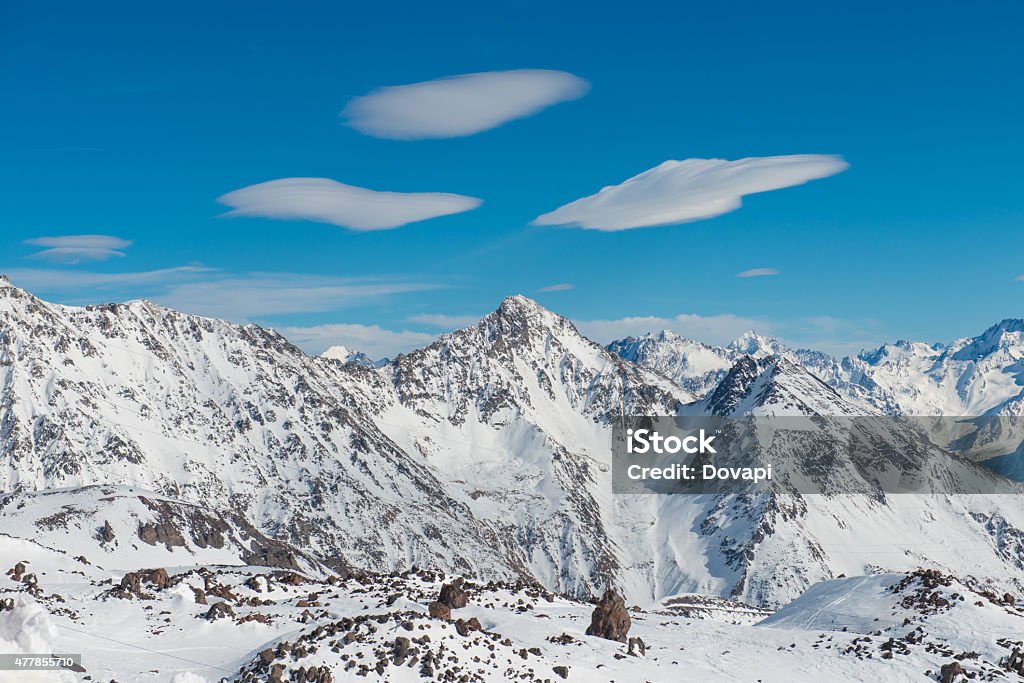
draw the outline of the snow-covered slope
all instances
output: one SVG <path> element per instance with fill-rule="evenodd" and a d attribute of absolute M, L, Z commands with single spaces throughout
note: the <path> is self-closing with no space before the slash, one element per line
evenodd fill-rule
<path fill-rule="evenodd" d="M 72 556 L 83 556 L 108 569 L 130 570 L 143 566 L 189 566 L 198 564 L 261 565 L 318 574 L 325 570 L 319 562 L 287 544 L 266 537 L 236 513 L 211 510 L 144 491 L 105 485 L 12 494 L 0 497 L 0 533 L 29 538 L 44 546 Z"/>
<path fill-rule="evenodd" d="M 805 482 L 801 489 L 822 492 L 814 495 L 767 494 L 717 497 L 704 513 L 701 529 L 706 538 L 717 540 L 720 561 L 737 572 L 732 594 L 758 605 L 777 605 L 800 594 L 812 581 L 879 570 L 907 571 L 924 564 L 993 580 L 1006 589 L 1018 590 L 1024 583 L 1022 547 L 1015 540 L 1024 528 L 1024 503 L 1019 495 L 891 495 L 863 474 L 865 465 L 852 462 L 848 439 L 873 441 L 873 446 L 853 451 L 872 459 L 888 451 L 900 458 L 900 468 L 931 481 L 960 481 L 952 490 L 992 491 L 993 475 L 983 468 L 952 457 L 930 443 L 924 432 L 865 414 L 865 410 L 847 402 L 832 388 L 788 357 L 743 357 L 710 395 L 684 409 L 688 414 L 764 418 L 812 417 L 821 431 L 802 433 L 795 443 L 782 431 L 763 436 L 752 423 L 755 439 L 745 440 L 744 458 L 761 458 L 783 472 L 800 473 Z M 667 496 L 664 515 L 671 515 L 698 504 L 699 496 Z M 867 471 L 882 471 L 881 465 L 868 465 Z"/>
<path fill-rule="evenodd" d="M 367 374 L 357 402 L 368 404 L 382 430 L 408 453 L 415 453 L 433 470 L 443 474 L 449 494 L 465 501 L 470 514 L 495 532 L 495 544 L 513 557 L 523 571 L 553 589 L 581 594 L 597 593 L 608 581 L 646 586 L 647 578 L 639 567 L 647 552 L 635 531 L 650 525 L 649 503 L 625 504 L 610 494 L 611 416 L 626 414 L 672 414 L 693 397 L 663 377 L 625 361 L 581 336 L 570 322 L 523 297 L 510 297 L 477 325 L 445 336 L 430 346 L 398 358 L 377 373 Z"/>
<path fill-rule="evenodd" d="M 81 671 L 44 672 L 34 679 L 23 672 L 0 672 L 3 683 L 76 680 L 183 683 L 276 681 L 509 681 L 672 681 L 683 680 L 783 682 L 821 680 L 922 681 L 958 659 L 966 671 L 984 676 L 1012 674 L 1004 667 L 1024 622 L 1015 599 L 935 573 L 857 577 L 824 583 L 757 626 L 749 624 L 757 611 L 719 600 L 716 607 L 743 614 L 734 619 L 657 607 L 652 610 L 630 607 L 629 644 L 586 635 L 594 604 L 552 594 L 530 583 L 467 583 L 468 604 L 451 609 L 450 620 L 429 615 L 429 606 L 453 577 L 430 571 L 319 577 L 261 567 L 234 566 L 151 567 L 133 572 L 106 570 L 85 558 L 73 558 L 33 542 L 0 534 L 0 557 L 6 558 L 0 576 L 0 646 L 21 652 L 82 653 Z"/>
<path fill-rule="evenodd" d="M 973 584 L 935 570 L 918 570 L 905 574 L 882 574 L 844 578 L 818 584 L 758 625 L 768 630 L 783 629 L 793 632 L 819 633 L 819 649 L 834 650 L 841 655 L 880 659 L 892 663 L 895 672 L 899 662 L 908 663 L 927 653 L 943 657 L 947 668 L 957 661 L 965 677 L 989 680 L 1017 679 L 1023 673 L 1020 660 L 1021 646 L 1018 635 L 1024 615 L 1019 595 L 995 591 L 991 586 Z M 1018 653 L 1016 665 L 1009 666 L 1014 652 Z M 848 633 L 863 634 L 850 640 Z M 934 666 L 931 670 L 937 674 L 940 667 Z"/>

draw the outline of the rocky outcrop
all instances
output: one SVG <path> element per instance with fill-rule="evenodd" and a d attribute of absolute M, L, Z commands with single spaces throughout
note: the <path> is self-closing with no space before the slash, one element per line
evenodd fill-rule
<path fill-rule="evenodd" d="M 21 581 L 27 570 L 25 562 L 17 562 L 11 569 L 7 570 L 6 575 L 10 576 L 15 581 Z"/>
<path fill-rule="evenodd" d="M 242 547 L 241 558 L 246 564 L 296 570 L 301 569 L 299 553 L 289 544 L 268 538 L 241 516 L 230 512 L 217 515 L 197 506 L 139 496 L 140 500 L 156 514 L 159 521 L 142 526 L 139 533 L 141 539 L 149 544 L 162 543 L 168 548 L 185 545 L 185 533 L 198 548 L 224 548 L 230 541 Z"/>
<path fill-rule="evenodd" d="M 959 677 L 965 673 L 959 662 L 953 662 L 942 665 L 940 673 L 940 683 L 954 683 Z"/>
<path fill-rule="evenodd" d="M 143 591 L 143 583 L 148 584 L 157 590 L 163 590 L 172 584 L 171 578 L 164 568 L 142 570 L 135 572 L 130 572 L 124 575 L 119 585 L 119 591 L 122 597 L 135 597 L 143 599 L 149 599 L 153 596 Z"/>
<path fill-rule="evenodd" d="M 482 624 L 480 622 L 475 616 L 467 620 L 458 619 L 455 623 L 456 631 L 462 636 L 467 636 L 470 632 L 483 630 Z"/>
<path fill-rule="evenodd" d="M 230 604 L 226 602 L 217 602 L 210 607 L 204 618 L 209 621 L 214 621 L 223 618 L 233 618 L 235 614 L 234 610 Z"/>
<path fill-rule="evenodd" d="M 631 622 L 623 597 L 609 587 L 605 592 L 593 611 L 591 624 L 585 634 L 625 643 Z"/>
<path fill-rule="evenodd" d="M 170 523 L 162 523 L 158 524 L 148 523 L 139 527 L 138 533 L 139 539 L 150 545 L 163 544 L 169 551 L 174 547 L 182 547 L 186 545 L 185 539 L 180 530 L 174 525 Z"/>
<path fill-rule="evenodd" d="M 428 615 L 432 618 L 447 620 L 451 620 L 451 609 L 448 605 L 438 601 L 434 601 L 428 605 Z"/>
<path fill-rule="evenodd" d="M 439 592 L 437 602 L 447 605 L 449 608 L 454 609 L 465 607 L 468 603 L 470 595 L 468 591 L 464 588 L 465 584 L 464 578 L 460 577 L 448 584 L 443 584 Z"/>

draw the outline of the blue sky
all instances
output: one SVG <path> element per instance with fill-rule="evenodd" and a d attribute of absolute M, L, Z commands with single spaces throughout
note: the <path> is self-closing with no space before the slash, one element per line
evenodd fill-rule
<path fill-rule="evenodd" d="M 156 7 L 132 4 L 26 3 L 8 8 L 0 29 L 0 56 L 5 94 L 0 120 L 1 269 L 34 294 L 69 304 L 145 297 L 192 312 L 274 325 L 314 352 L 336 342 L 362 347 L 372 354 L 394 353 L 495 308 L 503 296 L 520 292 L 575 320 L 599 341 L 660 326 L 718 344 L 750 327 L 803 344 L 840 352 L 898 338 L 945 340 L 976 333 L 1002 318 L 1024 316 L 1024 218 L 1021 69 L 1023 4 L 1008 0 L 970 8 L 962 3 L 634 3 L 602 7 L 589 3 L 518 3 L 515 10 L 474 3 L 427 7 L 422 3 L 178 3 Z M 708 185 L 672 175 L 672 187 L 644 186 L 618 217 L 639 224 L 654 211 L 643 202 L 667 202 L 690 223 L 600 230 L 532 223 L 539 217 L 672 160 L 774 157 L 836 154 L 850 166 L 790 187 L 743 196 L 740 208 L 697 221 Z M 484 130 L 445 137 L 393 140 L 395 123 L 383 122 L 368 100 L 372 131 L 340 113 L 377 89 L 456 75 L 546 69 L 536 82 L 500 83 L 485 105 L 511 110 L 549 86 L 551 105 Z M 283 220 L 279 194 L 234 192 L 273 180 L 314 177 L 375 191 L 429 194 L 409 211 L 461 211 L 388 229 L 344 227 L 321 221 Z M 440 90 L 442 123 L 476 116 L 452 90 Z M 554 213 L 612 226 L 605 206 Z M 225 217 L 224 195 L 247 202 L 249 215 Z M 398 98 L 398 117 L 423 114 L 423 102 Z M 730 176 L 711 182 L 709 191 L 728 194 L 738 181 Z"/>

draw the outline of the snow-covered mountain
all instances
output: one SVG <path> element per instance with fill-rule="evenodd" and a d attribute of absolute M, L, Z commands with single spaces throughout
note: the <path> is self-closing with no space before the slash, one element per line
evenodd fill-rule
<path fill-rule="evenodd" d="M 449 567 L 464 554 L 475 558 L 481 569 L 507 575 L 510 565 L 493 543 L 493 533 L 472 521 L 464 499 L 452 499 L 438 473 L 394 444 L 345 389 L 363 369 L 305 355 L 273 331 L 184 315 L 147 302 L 74 308 L 50 305 L 8 284 L 0 288 L 0 445 L 7 465 L 0 473 L 4 490 L 32 490 L 99 484 L 133 485 L 186 501 L 235 512 L 271 536 L 310 550 L 331 562 L 387 566 L 427 558 Z M 434 540 L 441 535 L 452 540 L 442 546 Z"/>
<path fill-rule="evenodd" d="M 871 414 L 879 411 L 888 414 L 914 416 L 1024 415 L 1024 319 L 1006 319 L 975 337 L 967 337 L 948 344 L 900 341 L 852 356 L 839 359 L 818 351 L 788 348 L 778 340 L 749 332 L 725 347 L 716 347 L 689 340 L 670 332 L 652 333 L 641 337 L 612 342 L 608 348 L 628 359 L 663 374 L 702 397 L 715 387 L 729 369 L 744 356 L 759 358 L 767 356 L 786 357 L 802 365 L 835 389 L 844 399 Z"/>
<path fill-rule="evenodd" d="M 726 349 L 733 357 L 748 356 L 756 358 L 767 356 L 778 356 L 790 351 L 778 338 L 762 335 L 750 330 L 727 345 Z"/>
<path fill-rule="evenodd" d="M 844 399 L 831 387 L 807 369 L 787 356 L 762 355 L 756 358 L 748 355 L 741 357 L 722 379 L 711 393 L 697 404 L 705 413 L 720 416 L 761 415 L 785 416 L 790 415 L 817 415 L 851 417 L 865 414 L 860 408 Z"/>
<path fill-rule="evenodd" d="M 329 348 L 320 355 L 323 357 L 329 359 L 337 360 L 344 364 L 353 363 L 365 367 L 379 367 L 388 363 L 388 358 L 381 361 L 375 361 L 361 351 L 350 349 L 344 346 L 336 345 Z"/>
<path fill-rule="evenodd" d="M 674 380 L 696 396 L 703 396 L 716 386 L 737 360 L 736 354 L 729 349 L 712 346 L 685 338 L 667 330 L 638 337 L 631 337 L 613 342 L 606 347 L 611 351 L 632 362 L 656 371 Z"/>
<path fill-rule="evenodd" d="M 478 323 L 376 369 L 306 355 L 271 330 L 186 315 L 145 302 L 77 308 L 48 304 L 6 283 L 0 288 L 0 444 L 6 463 L 0 474 L 5 490 L 25 492 L 92 485 L 127 486 L 239 516 L 270 539 L 290 544 L 330 565 L 384 571 L 419 566 L 488 579 L 529 579 L 561 593 L 587 597 L 615 584 L 635 602 L 649 602 L 685 592 L 737 597 L 761 606 L 781 605 L 819 580 L 880 567 L 899 572 L 923 563 L 993 579 L 1010 590 L 1024 582 L 1018 538 L 1024 537 L 1024 505 L 1014 498 L 942 497 L 914 502 L 914 514 L 907 514 L 907 497 L 750 497 L 613 495 L 611 491 L 611 422 L 617 415 L 735 414 L 750 410 L 781 414 L 858 414 L 860 410 L 791 359 L 743 356 L 702 402 L 659 371 L 646 369 L 583 338 L 569 321 L 522 297 L 510 297 Z M 950 549 L 951 534 L 966 543 Z"/>
<path fill-rule="evenodd" d="M 609 415 L 627 412 L 670 414 L 693 397 L 666 379 L 625 361 L 581 337 L 570 323 L 522 297 L 512 297 L 475 327 L 449 335 L 378 370 L 307 356 L 273 331 L 180 314 L 145 301 L 80 308 L 51 305 L 5 282 L 0 289 L 0 444 L 7 465 L 0 473 L 5 490 L 25 491 L 96 484 L 130 485 L 240 514 L 270 536 L 318 554 L 325 561 L 383 570 L 417 564 L 493 578 L 536 577 L 555 589 L 583 594 L 624 579 L 624 544 L 632 513 L 620 510 L 607 491 Z"/>
<path fill-rule="evenodd" d="M 947 345 L 903 341 L 884 345 L 873 351 L 861 353 L 837 374 L 837 378 L 859 385 L 891 400 L 901 414 L 926 416 L 939 415 L 1024 415 L 1024 319 L 1006 319 L 976 337 L 963 338 Z"/>
<path fill-rule="evenodd" d="M 607 349 L 634 363 L 658 372 L 670 378 L 698 397 L 703 397 L 713 391 L 736 364 L 748 358 L 760 361 L 767 358 L 787 357 L 800 363 L 820 376 L 832 377 L 838 374 L 831 369 L 838 361 L 828 354 L 806 349 L 791 349 L 777 339 L 748 331 L 724 347 L 713 346 L 686 338 L 670 331 L 665 330 L 611 342 Z"/>

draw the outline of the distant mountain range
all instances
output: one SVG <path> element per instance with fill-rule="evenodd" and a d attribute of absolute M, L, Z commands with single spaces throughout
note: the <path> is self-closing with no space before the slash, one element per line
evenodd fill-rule
<path fill-rule="evenodd" d="M 271 539 L 290 544 L 329 566 L 387 570 L 418 565 L 485 578 L 534 580 L 555 591 L 584 596 L 615 584 L 636 600 L 658 599 L 687 590 L 738 597 L 758 605 L 775 606 L 795 597 L 815 581 L 876 568 L 903 570 L 924 563 L 993 576 L 1007 586 L 1024 585 L 1017 529 L 1024 529 L 1024 501 L 1012 497 L 923 498 L 910 514 L 880 493 L 872 503 L 840 496 L 811 500 L 797 497 L 611 496 L 610 423 L 614 415 L 880 414 L 885 406 L 905 412 L 918 405 L 1019 411 L 1022 347 L 1019 321 L 1007 321 L 978 337 L 941 348 L 899 343 L 841 362 L 815 352 L 790 351 L 774 340 L 750 334 L 721 349 L 662 333 L 601 346 L 582 337 L 571 322 L 524 297 L 510 297 L 477 324 L 378 366 L 346 350 L 339 359 L 308 356 L 272 330 L 186 315 L 144 301 L 79 308 L 49 304 L 4 281 L 0 287 L 0 445 L 7 465 L 0 473 L 5 490 L 24 492 L 94 485 L 130 486 L 240 517 Z M 855 552 L 885 540 L 887 555 Z M 950 552 L 949 534 L 968 540 L 960 552 Z"/>
<path fill-rule="evenodd" d="M 900 341 L 852 356 L 839 359 L 818 351 L 788 348 L 778 340 L 750 332 L 725 347 L 711 346 L 665 331 L 613 342 L 607 348 L 633 362 L 661 373 L 700 396 L 710 393 L 734 365 L 743 358 L 784 357 L 803 366 L 836 390 L 844 399 L 869 413 L 920 416 L 1024 415 L 1024 319 L 1006 319 L 975 337 L 964 338 L 948 344 Z"/>

